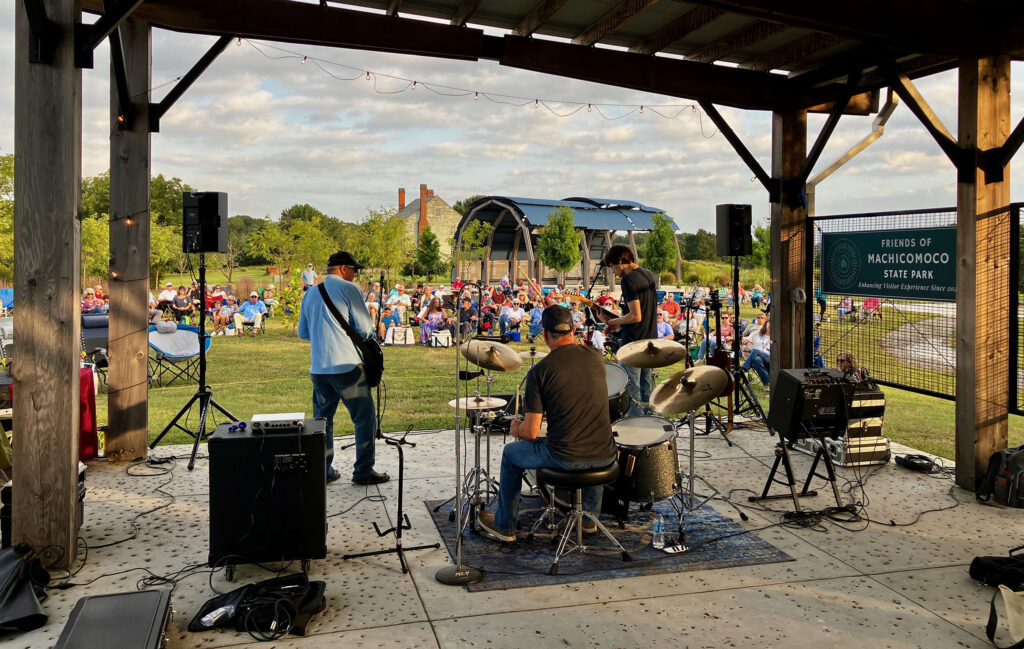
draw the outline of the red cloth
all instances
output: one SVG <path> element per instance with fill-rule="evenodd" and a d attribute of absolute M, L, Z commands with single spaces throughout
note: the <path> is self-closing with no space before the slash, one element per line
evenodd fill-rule
<path fill-rule="evenodd" d="M 98 456 L 98 443 L 95 397 L 92 368 L 80 368 L 80 418 L 79 441 L 79 457 L 82 462 Z"/>

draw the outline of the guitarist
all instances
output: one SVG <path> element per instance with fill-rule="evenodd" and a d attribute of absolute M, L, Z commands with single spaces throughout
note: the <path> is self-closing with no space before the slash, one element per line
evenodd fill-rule
<path fill-rule="evenodd" d="M 620 280 L 624 309 L 622 315 L 610 318 L 606 313 L 598 312 L 598 317 L 607 324 L 610 331 L 621 330 L 621 346 L 635 341 L 657 338 L 657 280 L 650 271 L 639 266 L 630 247 L 623 245 L 613 245 L 605 254 L 604 263 Z M 619 363 L 629 377 L 629 393 L 633 401 L 628 416 L 644 415 L 638 403 L 648 403 L 654 387 L 651 368 L 636 368 Z"/>
<path fill-rule="evenodd" d="M 389 481 L 389 475 L 374 471 L 375 453 L 376 414 L 369 383 L 362 359 L 353 342 L 327 307 L 319 290 L 310 290 L 303 295 L 297 336 L 311 342 L 310 378 L 313 386 L 313 416 L 326 418 L 326 450 L 327 482 L 333 482 L 341 477 L 333 467 L 333 420 L 339 401 L 344 403 L 355 426 L 356 458 L 351 482 L 361 485 L 377 484 Z M 323 282 L 329 297 L 341 315 L 364 341 L 373 337 L 373 323 L 366 308 L 360 290 L 353 282 L 357 270 L 363 268 L 348 252 L 340 251 L 330 256 Z"/>

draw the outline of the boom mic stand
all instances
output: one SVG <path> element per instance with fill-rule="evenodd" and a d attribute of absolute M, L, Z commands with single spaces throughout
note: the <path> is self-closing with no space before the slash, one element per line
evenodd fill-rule
<path fill-rule="evenodd" d="M 211 387 L 206 384 L 206 371 L 207 367 L 206 352 L 207 337 L 205 328 L 206 312 L 205 298 L 206 292 L 206 276 L 205 253 L 199 253 L 199 288 L 201 295 L 199 326 L 198 334 L 199 342 L 199 383 L 197 391 L 180 411 L 154 440 L 150 445 L 150 449 L 155 448 L 161 440 L 171 429 L 176 427 L 195 439 L 187 467 L 189 471 L 193 470 L 200 441 L 206 436 L 205 429 L 207 416 L 211 405 L 232 421 L 237 421 L 236 417 L 214 400 Z M 199 402 L 199 422 L 195 432 L 180 424 L 180 420 L 187 415 L 195 402 Z"/>
<path fill-rule="evenodd" d="M 742 334 L 737 335 L 734 331 L 733 361 L 732 366 L 735 382 L 735 414 L 753 413 L 759 422 L 767 426 L 767 418 L 759 400 L 754 394 L 745 370 L 741 368 L 741 344 L 737 341 L 742 341 Z M 739 268 L 738 255 L 733 255 L 733 292 L 734 312 L 737 328 L 740 324 L 739 276 Z M 742 425 L 734 422 L 734 428 Z"/>

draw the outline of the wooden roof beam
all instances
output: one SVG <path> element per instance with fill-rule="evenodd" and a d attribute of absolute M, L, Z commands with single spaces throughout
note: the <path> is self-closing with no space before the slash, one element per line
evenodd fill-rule
<path fill-rule="evenodd" d="M 386 10 L 386 15 L 391 16 L 397 16 L 400 7 L 402 3 L 402 0 L 389 0 Z"/>
<path fill-rule="evenodd" d="M 638 15 L 657 2 L 659 0 L 622 0 L 619 4 L 612 8 L 597 21 L 585 29 L 571 41 L 575 44 L 587 46 L 595 44 Z"/>
<path fill-rule="evenodd" d="M 724 14 L 721 10 L 705 7 L 696 7 L 690 11 L 660 29 L 630 48 L 630 52 L 645 54 L 653 54 L 664 49 L 673 43 L 683 38 L 710 23 Z"/>
<path fill-rule="evenodd" d="M 825 2 L 818 0 L 686 0 L 694 4 L 836 35 L 853 40 L 935 54 L 958 54 L 967 48 L 998 52 L 1017 57 L 1024 57 L 1024 4 L 1016 0 L 991 0 L 985 3 L 950 3 L 939 0 L 863 0 L 857 11 L 849 11 L 845 4 Z M 957 20 L 955 13 L 960 6 L 969 6 L 970 20 Z M 973 9 L 984 4 L 984 12 Z"/>
<path fill-rule="evenodd" d="M 761 21 L 758 21 L 736 30 L 724 37 L 716 40 L 685 56 L 689 60 L 702 63 L 709 63 L 719 60 L 753 45 L 787 29 L 785 25 Z"/>
<path fill-rule="evenodd" d="M 463 0 L 450 22 L 451 26 L 464 27 L 481 4 L 482 0 Z"/>
<path fill-rule="evenodd" d="M 567 0 L 541 0 L 527 16 L 512 30 L 512 34 L 516 36 L 530 36 L 545 23 L 559 10 L 569 1 Z"/>
<path fill-rule="evenodd" d="M 798 61 L 804 60 L 842 41 L 838 36 L 820 33 L 812 33 L 741 64 L 739 67 L 753 70 L 768 71 L 775 69 L 782 69 Z"/>

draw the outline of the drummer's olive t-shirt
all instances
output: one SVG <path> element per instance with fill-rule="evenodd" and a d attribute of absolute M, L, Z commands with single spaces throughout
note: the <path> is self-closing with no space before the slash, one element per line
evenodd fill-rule
<path fill-rule="evenodd" d="M 524 401 L 526 412 L 545 414 L 548 424 L 547 443 L 554 457 L 566 462 L 590 462 L 613 459 L 617 453 L 612 435 L 609 414 L 606 376 L 602 356 L 594 349 L 573 344 L 556 348 L 530 371 L 527 377 Z"/>

